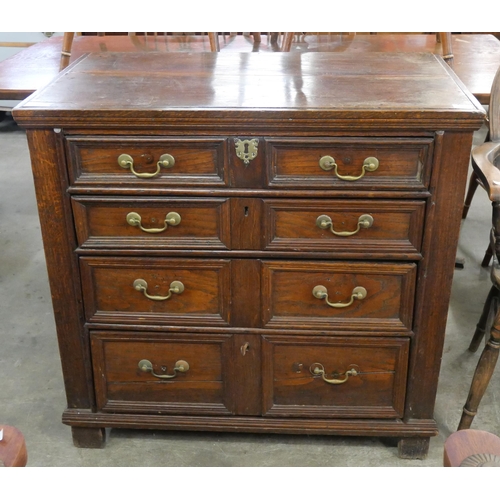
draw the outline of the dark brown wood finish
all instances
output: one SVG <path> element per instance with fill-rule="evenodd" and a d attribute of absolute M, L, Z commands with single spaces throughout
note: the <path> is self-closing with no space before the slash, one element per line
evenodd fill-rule
<path fill-rule="evenodd" d="M 13 114 L 28 131 L 52 288 L 57 321 L 68 399 L 63 421 L 73 427 L 77 446 L 98 446 L 105 427 L 392 436 L 400 439 L 401 456 L 424 457 L 429 438 L 437 433 L 433 412 L 468 159 L 472 135 L 484 119 L 484 111 L 442 60 L 428 54 L 364 54 L 355 61 L 345 54 L 275 54 L 268 58 L 253 54 L 108 54 L 93 54 L 63 72 L 53 84 L 30 97 Z M 143 352 L 156 374 L 169 373 L 179 359 L 187 361 L 190 369 L 165 380 L 136 370 Z M 152 235 L 125 220 L 130 211 L 140 214 L 143 228 L 163 228 L 166 213 L 177 212 L 182 221 Z M 320 215 L 330 216 L 335 231 L 354 232 L 361 214 L 373 216 L 373 223 L 351 235 L 336 235 L 315 223 Z M 342 384 L 330 383 L 309 367 L 321 362 L 328 380 L 347 378 Z M 165 299 L 172 281 L 182 281 L 185 291 Z M 175 156 L 174 168 L 158 167 L 159 155 Z M 134 171 L 117 163 L 121 153 L 133 156 Z M 317 285 L 326 287 L 329 303 L 312 293 Z M 331 155 L 339 168 L 325 171 L 323 157 Z M 253 154 L 247 160 L 237 154 L 236 144 L 251 140 L 240 151 Z M 147 281 L 147 295 L 132 285 L 137 278 Z M 377 169 L 364 169 L 367 157 L 378 160 Z M 75 289 L 63 296 L 62 276 Z M 366 297 L 353 296 L 355 287 L 366 288 Z M 53 222 L 54 205 L 62 216 Z"/>

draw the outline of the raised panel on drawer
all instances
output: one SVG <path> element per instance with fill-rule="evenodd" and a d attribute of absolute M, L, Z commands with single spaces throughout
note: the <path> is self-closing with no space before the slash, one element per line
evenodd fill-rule
<path fill-rule="evenodd" d="M 229 408 L 226 367 L 231 353 L 231 335 L 217 335 L 205 336 L 187 335 L 165 336 L 116 332 L 93 332 L 91 336 L 91 343 L 97 407 L 102 411 L 134 413 L 167 413 L 226 414 L 231 413 Z M 141 360 L 147 360 L 151 362 L 154 373 L 158 375 L 175 375 L 175 378 L 165 379 L 156 378 L 150 371 L 143 371 L 138 367 Z M 185 361 L 188 365 L 187 371 L 174 371 L 177 361 Z"/>
<path fill-rule="evenodd" d="M 378 189 L 387 189 L 391 190 L 406 189 L 420 190 L 428 186 L 433 140 L 429 138 L 382 138 L 378 139 L 366 138 L 339 138 L 335 139 L 267 139 L 268 163 L 268 180 L 271 187 L 334 189 L 361 189 L 365 190 Z M 326 156 L 332 157 L 337 165 L 337 173 L 341 176 L 359 177 L 363 172 L 363 164 L 366 158 L 375 157 L 380 162 L 376 171 L 366 171 L 362 177 L 356 180 L 344 180 L 335 175 L 335 169 L 325 171 L 320 166 L 320 159 Z"/>
<path fill-rule="evenodd" d="M 422 235 L 422 224 L 425 206 L 425 201 L 344 200 L 264 200 L 265 212 L 265 249 L 269 250 L 323 252 L 359 252 L 365 259 L 370 256 L 387 258 L 388 253 L 397 257 L 409 256 L 419 258 Z M 323 228 L 317 223 L 318 218 L 325 215 L 331 219 L 331 225 Z M 364 227 L 358 222 L 365 214 L 373 218 L 370 227 Z M 332 233 L 332 229 L 337 233 L 349 233 L 341 235 Z"/>
<path fill-rule="evenodd" d="M 374 418 L 397 418 L 403 416 L 409 347 L 409 338 L 293 337 L 264 335 L 263 344 L 263 398 L 264 416 Z M 325 382 L 321 373 L 314 374 L 315 367 L 323 368 L 325 379 L 336 383 Z M 353 368 L 356 373 L 347 374 Z"/>
<path fill-rule="evenodd" d="M 262 308 L 263 326 L 269 328 L 348 330 L 361 330 L 365 332 L 386 332 L 409 333 L 412 328 L 413 307 L 416 271 L 416 265 L 412 263 L 376 263 L 354 262 L 304 261 L 263 261 L 262 266 Z M 355 288 L 362 287 L 366 290 L 366 297 L 362 299 L 353 299 L 350 306 L 338 308 L 329 306 L 324 299 L 315 298 L 312 290 L 317 286 L 324 286 L 328 294 L 328 300 L 334 304 L 346 304 L 350 302 Z"/>
<path fill-rule="evenodd" d="M 228 325 L 231 288 L 230 261 L 214 259 L 159 259 L 81 257 L 80 264 L 82 273 L 84 305 L 87 320 L 93 322 L 124 323 L 141 324 L 145 323 L 207 325 Z M 168 300 L 152 300 L 145 295 L 143 290 L 138 290 L 133 286 L 138 278 L 147 282 L 146 292 L 153 297 L 168 297 L 170 287 L 173 281 L 181 282 L 185 286 L 181 294 L 172 293 Z"/>
<path fill-rule="evenodd" d="M 109 198 L 80 197 L 76 196 L 72 200 L 78 242 L 81 248 L 152 248 L 156 249 L 167 248 L 189 248 L 226 249 L 230 247 L 230 215 L 228 199 L 212 198 L 208 199 L 164 198 L 131 199 L 122 197 Z M 166 223 L 167 215 L 173 211 L 180 216 L 180 222 L 176 225 Z M 127 216 L 133 212 L 140 216 L 140 226 L 127 223 Z M 161 232 L 151 233 L 147 231 L 163 228 Z"/>
<path fill-rule="evenodd" d="M 226 139 L 194 138 L 108 137 L 91 136 L 83 137 L 66 137 L 69 156 L 70 182 L 75 186 L 96 186 L 133 187 L 141 188 L 168 186 L 225 186 L 227 174 L 224 167 Z M 118 164 L 118 157 L 123 154 L 127 154 L 133 158 L 133 168 L 139 174 L 158 174 L 150 178 L 139 178 L 128 168 L 124 168 Z M 171 168 L 157 167 L 160 156 L 168 154 L 174 157 L 175 163 Z"/>

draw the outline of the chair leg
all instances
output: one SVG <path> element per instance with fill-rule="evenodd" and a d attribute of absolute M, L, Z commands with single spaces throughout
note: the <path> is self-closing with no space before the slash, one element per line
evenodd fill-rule
<path fill-rule="evenodd" d="M 60 65 L 60 71 L 64 69 L 69 65 L 71 54 L 72 45 L 75 33 L 73 32 L 64 32 L 63 39 L 61 54 Z"/>
<path fill-rule="evenodd" d="M 464 203 L 462 215 L 462 219 L 466 218 L 473 198 L 478 186 L 478 178 L 476 173 L 473 170 L 469 180 L 469 184 L 468 189 Z"/>
<path fill-rule="evenodd" d="M 220 47 L 219 43 L 218 32 L 209 32 L 208 34 L 211 51 L 212 52 L 220 52 Z"/>
<path fill-rule="evenodd" d="M 477 324 L 475 332 L 469 346 L 468 350 L 471 352 L 476 352 L 485 334 L 487 323 L 493 303 L 494 298 L 496 300 L 499 294 L 499 291 L 496 286 L 492 286 L 489 292 L 487 297 L 479 320 Z"/>
<path fill-rule="evenodd" d="M 285 32 L 283 36 L 283 40 L 281 50 L 283 52 L 290 52 L 291 48 L 292 40 L 293 40 L 294 32 Z"/>
<path fill-rule="evenodd" d="M 483 259 L 481 263 L 481 267 L 488 267 L 491 261 L 493 256 L 493 252 L 490 244 L 485 252 Z"/>
<path fill-rule="evenodd" d="M 458 430 L 469 429 L 476 414 L 479 405 L 489 383 L 498 359 L 500 344 L 500 309 L 496 314 L 490 333 L 489 339 L 482 353 L 475 371 L 467 400 L 464 406 Z"/>

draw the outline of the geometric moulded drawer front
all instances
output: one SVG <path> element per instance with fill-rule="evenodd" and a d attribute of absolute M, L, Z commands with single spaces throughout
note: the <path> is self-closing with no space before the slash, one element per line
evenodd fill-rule
<path fill-rule="evenodd" d="M 83 281 L 84 308 L 87 321 L 92 322 L 141 324 L 150 323 L 157 324 L 222 326 L 229 324 L 230 286 L 230 262 L 226 260 L 210 259 L 142 258 L 116 258 L 80 257 L 80 265 Z"/>
<path fill-rule="evenodd" d="M 396 258 L 419 259 L 422 235 L 422 224 L 425 206 L 425 201 L 363 200 L 358 199 L 352 200 L 341 199 L 337 200 L 264 200 L 266 225 L 265 240 L 265 250 L 273 250 L 345 253 L 349 255 L 353 252 L 357 252 L 362 256 L 370 255 L 374 258 L 387 258 L 388 253 Z"/>
<path fill-rule="evenodd" d="M 397 418 L 403 416 L 408 357 L 410 339 L 404 338 L 293 337 L 265 335 L 263 343 L 263 370 L 264 416 L 284 416 L 330 418 Z"/>
<path fill-rule="evenodd" d="M 69 136 L 67 141 L 70 164 L 70 183 L 76 187 L 82 186 L 91 187 L 110 186 L 135 188 L 140 189 L 167 186 L 215 186 L 224 187 L 226 183 L 224 169 L 224 149 L 226 141 L 224 138 L 211 139 L 197 138 L 112 137 L 95 136 L 91 137 Z"/>
<path fill-rule="evenodd" d="M 428 186 L 433 143 L 433 138 L 368 138 L 302 139 L 269 139 L 267 144 L 268 150 L 268 169 L 269 185 L 273 187 L 283 187 L 299 189 L 308 188 L 320 189 L 367 190 L 381 189 L 388 190 L 422 190 Z"/>
<path fill-rule="evenodd" d="M 227 398 L 227 375 L 224 371 L 231 336 L 227 335 L 197 336 L 193 335 L 178 335 L 171 337 L 148 334 L 93 332 L 91 336 L 92 353 L 97 405 L 100 410 L 112 412 L 229 414 Z"/>
<path fill-rule="evenodd" d="M 263 261 L 262 266 L 262 305 L 263 327 L 268 328 L 288 328 L 318 330 L 356 331 L 393 334 L 409 333 L 412 329 L 414 294 L 417 265 L 413 263 L 346 262 L 322 261 Z"/>
<path fill-rule="evenodd" d="M 147 248 L 158 249 L 183 249 L 188 248 L 227 249 L 230 245 L 230 221 L 229 204 L 227 199 L 211 198 L 170 198 L 164 197 L 143 199 L 139 198 L 111 197 L 93 197 L 73 196 L 72 202 L 78 241 L 80 248 L 121 249 Z"/>

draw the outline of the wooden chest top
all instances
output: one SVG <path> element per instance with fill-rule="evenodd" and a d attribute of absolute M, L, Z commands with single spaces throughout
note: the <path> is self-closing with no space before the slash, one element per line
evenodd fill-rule
<path fill-rule="evenodd" d="M 334 53 L 92 53 L 82 58 L 63 72 L 49 85 L 35 93 L 16 108 L 14 116 L 23 127 L 92 125 L 90 118 L 100 120 L 94 125 L 122 125 L 126 127 L 158 127 L 186 121 L 200 125 L 216 120 L 218 125 L 253 124 L 258 128 L 277 121 L 281 127 L 335 127 L 376 128 L 409 127 L 422 128 L 438 124 L 449 129 L 479 127 L 484 117 L 483 109 L 441 58 L 425 53 L 380 53 L 360 54 L 354 59 L 352 54 Z"/>

